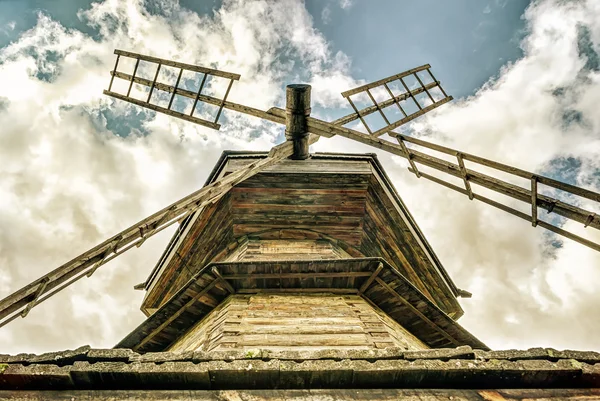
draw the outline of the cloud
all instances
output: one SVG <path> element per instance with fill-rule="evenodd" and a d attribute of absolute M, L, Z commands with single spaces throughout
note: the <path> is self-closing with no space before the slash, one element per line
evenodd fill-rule
<path fill-rule="evenodd" d="M 293 80 L 339 79 L 335 69 L 346 68 L 343 55 L 332 55 L 327 41 L 312 26 L 312 18 L 299 1 L 226 1 L 211 17 L 198 15 L 169 0 L 156 4 L 155 12 L 148 11 L 142 1 L 125 2 L 109 0 L 80 11 L 78 16 L 96 30 L 94 37 L 66 27 L 41 12 L 36 25 L 0 51 L 0 80 L 3 84 L 0 100 L 0 161 L 0 265 L 0 291 L 3 297 L 117 232 L 200 187 L 223 149 L 268 150 L 282 134 L 282 129 L 249 116 L 225 112 L 220 132 L 146 111 L 102 95 L 114 64 L 114 47 L 239 73 L 243 78 L 234 85 L 228 99 L 264 109 L 283 102 L 285 85 Z M 132 290 L 133 285 L 144 280 L 165 246 L 171 230 L 151 240 L 155 242 L 124 255 L 33 310 L 27 319 L 19 319 L 0 331 L 1 352 L 40 351 L 73 347 L 83 341 L 101 347 L 110 347 L 144 319 L 139 309 L 142 293 Z M 326 89 L 314 95 L 315 103 L 328 101 L 330 95 Z"/>
<path fill-rule="evenodd" d="M 225 113 L 221 132 L 151 113 L 101 95 L 114 63 L 114 47 L 240 73 L 243 78 L 234 85 L 229 99 L 264 109 L 283 104 L 285 84 L 296 80 L 313 84 L 313 103 L 325 107 L 343 107 L 340 92 L 364 83 L 350 74 L 351 60 L 343 53 L 334 53 L 325 37 L 317 30 L 301 1 L 227 1 L 210 16 L 200 16 L 170 1 L 153 3 L 157 10 L 148 11 L 141 1 L 125 2 L 109 0 L 79 12 L 80 17 L 98 31 L 94 37 L 69 29 L 41 13 L 37 25 L 0 51 L 0 122 L 0 265 L 0 293 L 8 294 L 127 226 L 198 188 L 223 149 L 269 149 L 281 136 L 281 129 L 244 115 Z M 553 248 L 556 238 L 511 216 L 408 174 L 404 160 L 378 152 L 400 193 L 455 282 L 475 295 L 462 303 L 467 313 L 460 322 L 490 345 L 496 348 L 542 346 L 599 349 L 596 337 L 600 323 L 593 318 L 600 299 L 594 285 L 600 278 L 600 255 L 566 239 Z M 566 171 L 576 184 L 599 189 L 600 117 L 596 111 L 600 96 L 597 56 L 600 48 L 600 6 L 594 1 L 565 2 L 551 0 L 534 2 L 525 13 L 528 32 L 522 44 L 525 57 L 505 67 L 472 97 L 456 100 L 410 126 L 412 134 L 536 172 L 557 176 Z M 144 318 L 138 310 L 143 293 L 131 290 L 133 285 L 145 279 L 171 234 L 167 232 L 149 240 L 142 249 L 131 251 L 33 310 L 26 319 L 18 319 L 0 331 L 3 352 L 40 351 L 71 348 L 84 342 L 99 347 L 111 347 Z M 375 150 L 342 138 L 318 141 L 315 151 L 371 152 Z M 564 228 L 590 233 L 574 222 Z M 353 2 L 342 1 L 343 9 Z"/>

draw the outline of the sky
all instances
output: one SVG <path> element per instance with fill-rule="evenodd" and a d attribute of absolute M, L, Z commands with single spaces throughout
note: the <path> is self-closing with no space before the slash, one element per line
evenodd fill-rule
<path fill-rule="evenodd" d="M 284 105 L 285 84 L 303 82 L 313 85 L 313 115 L 329 121 L 351 111 L 339 93 L 357 86 L 428 62 L 454 100 L 401 129 L 406 133 L 598 191 L 600 182 L 600 3 L 595 0 L 563 1 L 474 0 L 402 2 L 393 0 L 219 1 L 33 1 L 0 0 L 0 259 L 0 298 L 5 296 L 139 220 L 199 188 L 224 149 L 267 150 L 282 140 L 283 128 L 232 112 L 224 112 L 220 132 L 142 109 L 104 96 L 114 63 L 114 48 L 240 73 L 242 78 L 233 86 L 229 100 L 264 109 Z M 557 237 L 529 223 L 410 174 L 405 160 L 376 150 L 399 193 L 457 286 L 473 293 L 473 298 L 460 300 L 465 312 L 459 323 L 494 349 L 542 347 L 599 350 L 600 254 L 571 241 Z M 172 229 L 157 235 L 32 310 L 26 319 L 19 319 L 0 329 L 1 353 L 42 352 L 89 345 L 110 348 L 145 319 L 139 308 L 144 293 L 132 287 L 146 279 L 173 233 Z M 310 150 L 341 152 L 375 152 L 372 148 L 341 138 L 322 139 Z M 557 221 L 563 227 L 600 242 L 599 234 L 576 223 Z M 598 205 L 580 204 L 599 213 Z"/>

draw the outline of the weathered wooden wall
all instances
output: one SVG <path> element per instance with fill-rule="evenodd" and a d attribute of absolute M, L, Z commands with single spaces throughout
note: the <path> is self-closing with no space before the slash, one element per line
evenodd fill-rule
<path fill-rule="evenodd" d="M 272 239 L 259 240 L 257 239 L 248 239 L 240 244 L 224 261 L 246 261 L 255 260 L 259 261 L 272 260 L 319 260 L 349 258 L 352 257 L 342 249 L 329 241 L 325 240 L 313 240 L 291 239 L 278 240 Z"/>
<path fill-rule="evenodd" d="M 186 390 L 133 390 L 65 391 L 0 391 L 0 399 L 14 401 L 38 401 L 42 400 L 69 401 L 81 400 L 110 401 L 126 400 L 131 401 L 159 400 L 186 401 L 256 401 L 289 400 L 320 401 L 365 400 L 442 401 L 513 401 L 576 400 L 600 400 L 600 389 L 557 389 L 493 390 L 411 389 L 327 389 L 317 390 L 310 390 L 236 390 L 218 391 Z"/>
<path fill-rule="evenodd" d="M 193 327 L 170 347 L 169 351 L 179 351 L 231 349 L 242 349 L 246 350 L 259 349 L 281 350 L 318 349 L 366 349 L 396 347 L 408 350 L 427 349 L 427 346 L 383 313 L 359 296 L 352 295 L 314 294 L 257 294 L 255 295 L 235 295 L 230 297 L 205 318 Z"/>

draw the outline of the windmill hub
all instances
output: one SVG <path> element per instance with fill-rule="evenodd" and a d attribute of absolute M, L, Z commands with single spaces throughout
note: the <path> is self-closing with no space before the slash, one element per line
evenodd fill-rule
<path fill-rule="evenodd" d="M 287 140 L 293 141 L 294 145 L 294 152 L 291 159 L 307 159 L 309 155 L 309 148 L 308 137 L 309 135 L 306 118 L 310 116 L 311 108 L 311 86 L 306 84 L 292 84 L 287 86 L 286 91 L 286 124 L 285 135 Z"/>

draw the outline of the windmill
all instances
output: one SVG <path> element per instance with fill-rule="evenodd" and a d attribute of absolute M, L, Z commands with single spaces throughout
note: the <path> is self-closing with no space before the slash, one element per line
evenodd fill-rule
<path fill-rule="evenodd" d="M 600 202 L 598 193 L 504 164 L 397 132 L 397 128 L 452 100 L 432 73 L 428 64 L 343 92 L 353 110 L 351 114 L 331 122 L 326 122 L 310 116 L 310 85 L 288 85 L 286 92 L 286 109 L 274 107 L 265 111 L 226 100 L 234 83 L 241 75 L 115 49 L 116 60 L 105 95 L 216 130 L 220 128 L 219 119 L 224 109 L 246 114 L 285 126 L 285 134 L 287 141 L 272 148 L 266 157 L 248 163 L 120 232 L 0 301 L 0 327 L 19 317 L 25 317 L 34 307 L 81 278 L 92 276 L 97 269 L 132 248 L 142 246 L 147 239 L 176 223 L 183 225 L 199 210 L 215 203 L 237 185 L 287 159 L 305 160 L 310 157 L 309 146 L 321 137 L 340 136 L 407 159 L 410 171 L 418 177 L 427 179 L 530 222 L 533 227 L 538 226 L 600 252 L 600 245 L 555 225 L 556 219 L 543 220 L 538 211 L 545 210 L 550 217 L 557 216 L 577 222 L 586 227 L 600 230 L 600 218 L 594 213 L 576 205 L 575 196 L 594 202 Z M 473 184 L 529 205 L 531 212 L 527 213 L 475 192 Z M 513 177 L 527 180 L 528 185 L 523 187 L 476 170 L 476 166 L 483 166 L 485 170 L 506 173 Z M 226 80 L 224 96 L 219 97 L 208 94 L 207 87 L 212 79 Z M 194 90 L 180 85 L 184 73 L 198 74 L 198 85 Z M 159 76 L 166 69 L 175 69 L 176 82 L 172 85 L 160 82 Z M 436 170 L 446 177 L 453 177 L 462 181 L 460 186 L 423 171 L 421 166 Z M 133 73 L 129 74 L 118 70 L 120 60 L 134 61 Z M 124 95 L 113 90 L 115 77 L 127 83 L 127 90 Z M 539 184 L 561 192 L 569 196 L 552 196 L 540 193 Z M 155 68 L 152 80 L 138 75 L 142 65 Z M 190 111 L 185 113 L 176 107 L 178 99 L 185 99 L 192 104 Z M 365 133 L 344 126 L 359 119 L 365 127 Z M 131 93 L 135 85 L 145 89 L 143 100 Z M 205 111 L 197 112 L 203 105 L 214 108 L 213 118 L 209 120 Z M 375 128 L 370 119 L 378 114 L 384 122 L 383 126 Z M 370 101 L 370 105 L 361 108 L 358 99 Z M 458 296 L 469 296 L 467 292 L 454 288 Z M 449 162 L 448 156 L 456 159 Z"/>

